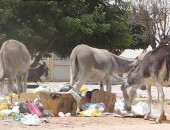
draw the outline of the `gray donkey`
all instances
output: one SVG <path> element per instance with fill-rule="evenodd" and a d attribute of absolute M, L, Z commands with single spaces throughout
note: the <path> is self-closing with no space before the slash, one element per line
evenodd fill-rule
<path fill-rule="evenodd" d="M 76 79 L 78 79 L 78 83 L 74 87 L 77 93 L 79 91 L 81 87 L 87 80 L 92 81 L 103 83 L 101 82 L 106 81 L 107 91 L 110 92 L 111 92 L 112 78 L 113 75 L 120 79 L 119 77 L 114 74 L 121 74 L 129 72 L 138 62 L 138 59 L 130 59 L 115 55 L 108 51 L 104 49 L 99 49 L 95 48 L 82 44 L 77 46 L 72 50 L 72 52 L 70 56 L 70 82 L 73 87 L 74 84 Z"/>
<path fill-rule="evenodd" d="M 18 85 L 17 91 L 18 95 L 21 91 L 26 92 L 27 86 L 27 79 L 30 66 L 31 61 L 31 57 L 28 50 L 27 49 L 25 45 L 18 41 L 14 40 L 7 40 L 7 41 L 3 43 L 1 48 L 0 51 L 0 81 L 2 84 L 3 86 L 4 78 L 8 78 L 8 82 L 7 86 L 8 88 L 8 92 L 11 93 L 14 86 L 14 81 L 16 77 L 17 87 Z M 2 87 L 1 88 L 2 90 Z"/>
<path fill-rule="evenodd" d="M 130 110 L 131 108 L 131 104 L 133 101 L 135 97 L 136 93 L 136 89 L 143 85 L 146 85 L 148 96 L 148 104 L 149 110 L 147 114 L 146 114 L 144 118 L 147 119 L 149 119 L 151 114 L 151 103 L 152 99 L 151 94 L 151 86 L 156 86 L 160 95 L 160 100 L 161 104 L 160 115 L 158 119 L 155 120 L 159 123 L 162 122 L 160 121 L 166 118 L 164 110 L 164 97 L 163 86 L 165 87 L 169 87 L 170 85 L 170 74 L 169 76 L 170 70 L 170 45 L 162 45 L 147 53 L 139 65 L 131 71 L 128 75 L 127 79 L 127 83 L 124 83 L 121 87 L 123 93 L 125 104 L 125 109 Z M 128 86 L 132 86 L 129 94 L 127 91 L 127 87 L 130 87 Z"/>

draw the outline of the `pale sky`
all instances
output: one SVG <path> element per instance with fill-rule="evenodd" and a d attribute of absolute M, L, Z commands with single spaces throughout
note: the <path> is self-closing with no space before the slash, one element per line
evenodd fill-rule
<path fill-rule="evenodd" d="M 142 53 L 143 49 L 135 49 L 137 50 L 126 49 L 120 56 L 126 57 L 129 58 L 135 58 L 140 54 Z M 151 50 L 152 50 L 150 46 L 147 48 L 147 52 Z"/>

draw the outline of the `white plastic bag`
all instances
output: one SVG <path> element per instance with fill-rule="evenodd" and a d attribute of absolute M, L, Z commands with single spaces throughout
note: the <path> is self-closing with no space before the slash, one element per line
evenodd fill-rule
<path fill-rule="evenodd" d="M 37 115 L 27 114 L 29 115 L 25 115 L 24 118 L 21 118 L 21 123 L 25 124 L 26 125 L 31 125 L 35 126 L 40 125 L 41 122 L 39 117 Z"/>

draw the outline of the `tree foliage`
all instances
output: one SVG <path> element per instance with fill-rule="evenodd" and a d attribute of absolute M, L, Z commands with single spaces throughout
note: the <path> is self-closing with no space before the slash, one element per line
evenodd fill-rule
<path fill-rule="evenodd" d="M 151 0 L 153 1 L 148 0 L 144 0 L 136 1 L 134 0 L 132 4 L 132 15 L 129 20 L 130 25 L 132 26 L 132 30 L 135 31 L 134 34 L 134 38 L 141 41 L 141 43 L 139 42 L 140 45 L 151 45 L 152 48 L 154 48 L 158 45 L 162 44 L 169 43 L 170 37 L 170 25 L 169 27 L 170 21 L 170 4 L 168 0 Z M 144 43 L 146 44 L 142 44 L 142 42 Z"/>
<path fill-rule="evenodd" d="M 39 54 L 39 59 L 47 53 L 52 52 L 56 53 L 60 57 L 64 58 L 69 56 L 73 48 L 78 44 L 86 44 L 95 47 L 101 48 L 105 48 L 112 51 L 117 50 L 115 51 L 119 52 L 124 49 L 129 47 L 132 42 L 132 37 L 126 20 L 129 14 L 129 3 L 125 2 L 121 0 L 115 0 L 112 5 L 106 0 L 67 0 L 47 1 L 33 0 L 35 1 L 19 0 L 0 0 L 0 41 L 1 43 L 8 39 L 15 39 L 20 41 L 24 43 L 28 48 L 30 52 L 33 56 Z"/>

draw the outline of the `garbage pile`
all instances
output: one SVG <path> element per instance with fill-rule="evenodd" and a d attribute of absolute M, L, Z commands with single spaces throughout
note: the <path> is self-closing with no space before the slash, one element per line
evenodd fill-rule
<path fill-rule="evenodd" d="M 116 95 L 112 93 L 105 92 L 97 89 L 90 91 L 89 92 L 87 88 L 82 88 L 80 91 L 81 95 L 80 97 L 77 93 L 76 94 L 70 85 L 64 84 L 63 85 L 55 88 L 51 88 L 47 86 L 40 86 L 37 88 L 31 93 L 22 93 L 20 94 L 20 98 L 18 100 L 18 95 L 17 95 L 13 93 L 12 95 L 8 96 L 0 97 L 0 119 L 2 120 L 9 119 L 9 118 L 17 122 L 19 122 L 26 125 L 40 125 L 44 120 L 43 118 L 55 116 L 61 117 L 82 116 L 103 116 L 105 112 L 112 112 L 113 110 L 116 98 Z M 77 102 L 78 100 L 81 105 L 80 106 L 81 111 L 78 113 L 76 113 L 77 107 Z"/>
<path fill-rule="evenodd" d="M 114 104 L 116 100 L 116 95 L 112 93 L 106 92 L 98 89 L 94 89 L 90 91 L 89 92 L 88 88 L 82 88 L 80 89 L 81 99 L 82 97 L 81 102 L 80 109 L 81 111 L 79 112 L 79 116 L 105 116 L 107 111 L 107 113 L 112 113 L 114 109 Z"/>
<path fill-rule="evenodd" d="M 23 102 L 17 102 L 11 103 L 9 100 L 9 96 L 1 96 L 0 99 L 0 119 L 2 120 L 6 118 L 11 118 L 15 121 L 20 122 L 23 124 L 28 125 L 40 125 L 41 121 L 42 122 L 40 118 L 42 117 L 51 116 L 53 115 L 49 112 L 47 114 L 47 110 L 45 110 L 44 111 L 43 106 L 38 98 L 35 99 L 34 102 L 29 101 Z M 12 94 L 12 98 L 13 97 L 18 95 Z"/>
<path fill-rule="evenodd" d="M 147 113 L 149 111 L 148 108 L 148 104 L 144 102 L 140 101 L 135 104 L 131 105 L 131 111 L 126 111 L 124 107 L 124 102 L 118 101 L 120 102 L 116 102 L 115 104 L 115 108 L 114 108 L 116 113 L 122 115 L 122 116 L 135 117 L 144 117 Z M 157 110 L 151 107 L 151 118 L 154 119 L 158 118 L 160 114 L 161 113 Z"/>

